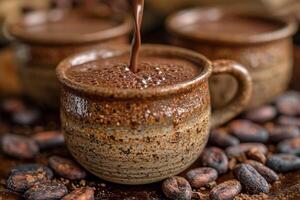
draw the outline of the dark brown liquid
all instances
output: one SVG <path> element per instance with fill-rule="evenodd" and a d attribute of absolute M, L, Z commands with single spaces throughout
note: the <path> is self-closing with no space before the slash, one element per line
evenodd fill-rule
<path fill-rule="evenodd" d="M 250 35 L 264 33 L 273 31 L 281 27 L 280 25 L 271 21 L 250 17 L 234 15 L 230 16 L 224 16 L 219 19 L 215 20 L 201 20 L 201 19 L 192 25 L 186 26 L 181 29 L 191 33 L 196 34 L 198 33 L 202 35 L 204 33 L 208 35 L 218 35 L 222 34 L 231 35 L 246 35 L 244 36 Z"/>
<path fill-rule="evenodd" d="M 34 23 L 33 20 L 37 20 L 38 15 L 34 18 L 28 18 L 23 26 L 23 30 L 28 34 L 34 35 L 38 37 L 51 38 L 66 38 L 75 36 L 79 36 L 96 33 L 113 27 L 118 25 L 118 22 L 112 19 L 108 18 L 102 18 L 93 16 L 89 16 L 85 14 L 76 12 L 64 15 L 61 13 L 56 13 L 58 14 L 53 13 L 53 17 L 49 17 L 49 19 L 45 19 L 45 21 L 41 23 Z"/>
<path fill-rule="evenodd" d="M 134 18 L 135 28 L 134 36 L 132 44 L 131 54 L 130 63 L 130 70 L 135 73 L 137 71 L 138 63 L 139 51 L 141 44 L 141 29 L 143 14 L 144 4 L 144 0 L 129 0 L 129 1 L 131 4 Z"/>
<path fill-rule="evenodd" d="M 70 80 L 84 85 L 105 87 L 110 88 L 135 88 L 142 89 L 170 85 L 190 80 L 200 74 L 201 68 L 192 62 L 179 58 L 174 57 L 142 56 L 140 58 L 141 62 L 137 66 L 137 70 L 135 73 L 130 70 L 128 64 L 129 54 L 108 59 L 94 61 L 73 67 L 67 70 L 66 75 Z"/>

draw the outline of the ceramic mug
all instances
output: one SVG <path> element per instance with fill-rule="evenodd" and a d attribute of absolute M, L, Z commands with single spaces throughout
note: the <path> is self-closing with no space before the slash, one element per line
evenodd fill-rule
<path fill-rule="evenodd" d="M 98 16 L 85 12 L 74 10 L 76 11 L 51 10 L 53 11 L 36 11 L 26 15 L 18 22 L 11 23 L 7 26 L 8 32 L 15 40 L 15 47 L 20 77 L 25 94 L 38 103 L 50 107 L 58 107 L 59 101 L 59 85 L 55 75 L 55 69 L 59 62 L 70 55 L 87 49 L 92 48 L 105 44 L 127 44 L 129 40 L 129 34 L 131 30 L 131 22 L 130 17 L 114 16 Z M 106 20 L 114 21 L 114 25 L 98 29 L 97 24 L 105 23 Z M 65 24 L 58 24 L 64 22 L 65 19 Z"/>
<path fill-rule="evenodd" d="M 227 121 L 237 114 L 248 104 L 252 90 L 252 83 L 247 70 L 235 62 L 228 60 L 220 60 L 211 62 L 203 56 L 195 52 L 175 47 L 155 45 L 144 45 L 141 49 L 141 55 L 162 56 L 171 56 L 193 62 L 202 69 L 196 77 L 188 81 L 169 86 L 165 86 L 143 89 L 131 89 L 109 88 L 85 85 L 68 79 L 66 72 L 71 67 L 100 59 L 106 59 L 129 52 L 130 47 L 110 47 L 92 50 L 75 55 L 66 59 L 60 63 L 57 69 L 57 75 L 61 85 L 61 121 L 66 143 L 71 153 L 78 162 L 89 171 L 102 179 L 123 184 L 143 184 L 155 182 L 179 173 L 191 165 L 198 157 L 205 146 L 208 138 L 210 126 L 216 126 Z M 208 81 L 211 75 L 229 74 L 237 80 L 239 86 L 238 92 L 227 107 L 213 112 L 211 117 L 211 104 Z"/>
<path fill-rule="evenodd" d="M 292 35 L 296 32 L 297 26 L 294 20 L 260 15 L 262 14 L 251 14 L 245 11 L 239 11 L 228 8 L 195 8 L 178 12 L 170 16 L 166 21 L 166 26 L 170 35 L 170 42 L 175 45 L 191 49 L 203 54 L 210 59 L 233 59 L 245 66 L 251 75 L 253 82 L 253 91 L 252 98 L 249 104 L 248 109 L 268 103 L 285 91 L 289 84 L 291 78 L 293 63 L 293 48 Z M 213 107 L 220 108 L 225 106 L 235 93 L 236 88 L 236 82 L 227 76 L 220 76 L 211 80 Z M 213 35 L 208 31 L 201 29 L 201 25 L 212 24 L 218 22 L 223 23 L 222 20 L 237 17 L 237 23 L 240 23 L 241 30 L 236 26 L 235 34 L 228 34 L 228 30 L 222 30 L 221 25 L 215 26 L 216 31 Z M 264 29 L 269 26 L 279 26 L 271 30 L 266 30 L 266 32 L 256 32 L 246 25 L 247 19 L 256 21 L 265 25 Z M 190 29 L 196 24 L 198 24 L 198 29 L 194 31 L 185 31 Z M 256 22 L 250 22 L 253 26 Z M 229 24 L 226 28 L 231 27 Z M 250 32 L 245 34 L 248 30 Z"/>

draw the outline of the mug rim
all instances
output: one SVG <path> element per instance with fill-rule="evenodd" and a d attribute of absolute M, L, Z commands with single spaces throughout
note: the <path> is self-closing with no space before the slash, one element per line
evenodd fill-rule
<path fill-rule="evenodd" d="M 34 11 L 26 15 L 20 19 L 14 22 L 6 22 L 5 26 L 7 30 L 8 36 L 24 42 L 51 45 L 57 45 L 76 44 L 89 43 L 97 41 L 101 41 L 121 36 L 128 33 L 132 30 L 132 24 L 130 15 L 119 16 L 121 19 L 117 25 L 107 29 L 103 30 L 96 31 L 92 33 L 85 34 L 81 34 L 76 36 L 59 38 L 47 38 L 42 36 L 38 37 L 34 34 L 26 33 L 21 26 L 25 23 L 24 19 L 35 15 L 39 15 L 44 16 L 44 18 L 50 17 L 51 13 L 59 12 L 63 15 L 68 15 L 68 12 L 59 9 L 55 9 L 50 11 Z M 102 16 L 93 14 L 96 17 L 102 18 L 100 17 Z M 76 11 L 69 11 L 72 12 L 80 12 L 75 10 Z M 84 13 L 87 15 L 89 13 Z M 41 23 L 45 23 L 44 21 Z"/>
<path fill-rule="evenodd" d="M 201 83 L 208 80 L 212 72 L 212 63 L 203 55 L 193 51 L 178 47 L 168 46 L 170 45 L 145 44 L 141 46 L 141 51 L 150 55 L 160 55 L 179 56 L 179 58 L 187 59 L 196 64 L 199 63 L 202 69 L 198 75 L 186 81 L 164 86 L 141 89 L 130 89 L 112 88 L 97 86 L 90 86 L 78 83 L 67 78 L 66 72 L 68 68 L 98 59 L 105 59 L 124 54 L 130 52 L 130 45 L 118 45 L 118 47 L 104 46 L 79 53 L 68 57 L 61 62 L 56 69 L 56 74 L 59 81 L 63 87 L 66 87 L 78 92 L 90 95 L 119 99 L 146 98 L 161 97 L 163 96 L 174 95 L 192 90 Z"/>
<path fill-rule="evenodd" d="M 247 10 L 243 10 L 239 11 L 233 8 L 225 7 L 208 7 L 204 8 L 198 7 L 183 10 L 175 13 L 168 16 L 165 22 L 166 29 L 171 33 L 176 35 L 182 37 L 196 41 L 204 41 L 212 43 L 219 43 L 242 44 L 252 44 L 269 42 L 280 39 L 288 37 L 292 35 L 297 31 L 298 27 L 296 20 L 294 18 L 288 17 L 265 16 L 261 13 L 256 12 L 252 13 L 247 12 Z M 273 23 L 281 23 L 282 25 L 278 29 L 271 31 L 263 33 L 253 34 L 247 36 L 243 36 L 235 35 L 234 37 L 231 35 L 223 35 L 220 33 L 217 37 L 214 35 L 210 35 L 205 33 L 196 35 L 187 33 L 183 31 L 182 27 L 183 25 L 191 22 L 193 17 L 197 20 L 197 17 L 205 12 L 206 13 L 214 13 L 219 15 L 219 18 L 221 18 L 225 15 L 232 14 L 248 17 L 257 18 L 264 20 L 273 21 Z M 188 18 L 186 17 L 190 18 L 184 22 L 183 18 Z"/>

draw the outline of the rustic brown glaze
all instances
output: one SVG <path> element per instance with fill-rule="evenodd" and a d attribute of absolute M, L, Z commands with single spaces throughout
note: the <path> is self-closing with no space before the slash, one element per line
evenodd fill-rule
<path fill-rule="evenodd" d="M 237 61 L 246 67 L 249 71 L 253 80 L 253 94 L 248 108 L 256 107 L 265 103 L 269 102 L 284 91 L 288 86 L 291 77 L 292 69 L 292 36 L 295 32 L 297 27 L 296 23 L 292 20 L 288 19 L 281 19 L 273 17 L 263 17 L 258 14 L 248 14 L 223 8 L 196 8 L 177 13 L 169 17 L 166 22 L 167 29 L 171 34 L 171 43 L 180 46 L 192 49 L 204 54 L 210 59 L 232 59 Z M 211 80 L 211 91 L 214 108 L 219 108 L 225 106 L 235 93 L 236 89 L 236 84 L 233 79 L 224 76 L 216 77 Z"/>
<path fill-rule="evenodd" d="M 297 45 L 294 45 L 294 65 L 293 76 L 291 86 L 292 88 L 297 90 L 300 91 L 300 86 L 299 82 L 300 78 L 300 48 L 299 44 L 295 44 Z"/>
<path fill-rule="evenodd" d="M 118 45 L 118 47 L 109 47 L 93 50 L 75 55 L 64 60 L 57 68 L 57 76 L 62 85 L 61 108 L 61 119 L 67 145 L 71 153 L 81 165 L 94 174 L 108 181 L 124 184 L 144 184 L 158 181 L 181 172 L 193 163 L 199 156 L 207 141 L 210 125 L 216 126 L 230 119 L 246 106 L 251 94 L 251 82 L 250 77 L 246 70 L 231 61 L 222 60 L 214 62 L 215 66 L 213 71 L 210 63 L 204 56 L 197 53 L 179 48 L 156 45 L 143 45 L 140 53 L 141 57 L 148 55 L 160 57 L 169 56 L 191 62 L 200 69 L 195 78 L 175 84 L 141 89 L 129 88 L 130 89 L 104 87 L 79 83 L 68 77 L 66 73 L 70 68 L 94 61 L 103 59 L 107 60 L 125 53 L 129 53 L 131 47 Z M 240 88 L 236 97 L 226 109 L 218 110 L 211 120 L 210 107 L 210 98 L 208 81 L 211 74 L 230 74 L 238 80 Z"/>
<path fill-rule="evenodd" d="M 27 15 L 20 21 L 9 25 L 8 30 L 11 36 L 16 39 L 16 55 L 19 65 L 19 70 L 22 84 L 27 95 L 40 104 L 52 107 L 57 107 L 59 100 L 59 85 L 55 76 L 55 69 L 58 63 L 71 54 L 76 53 L 91 48 L 97 47 L 104 44 L 120 44 L 128 43 L 128 36 L 131 30 L 131 22 L 129 17 L 112 16 L 108 17 L 103 17 L 90 14 L 85 12 L 75 11 L 67 11 L 54 10 L 46 13 L 41 11 L 32 13 Z"/>

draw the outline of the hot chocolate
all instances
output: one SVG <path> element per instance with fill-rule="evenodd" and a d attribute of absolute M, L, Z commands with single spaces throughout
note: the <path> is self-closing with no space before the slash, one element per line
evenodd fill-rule
<path fill-rule="evenodd" d="M 129 32 L 131 28 L 129 18 L 118 15 L 101 16 L 101 14 L 89 13 L 78 10 L 71 11 L 57 10 L 46 12 L 34 12 L 24 17 L 23 20 L 16 23 L 9 27 L 11 34 L 19 39 L 53 44 L 72 43 L 77 42 L 77 43 L 101 41 L 119 36 L 125 32 Z"/>
<path fill-rule="evenodd" d="M 72 81 L 88 86 L 98 86 L 106 88 L 119 88 L 123 89 L 127 88 L 142 89 L 161 86 L 171 85 L 192 79 L 200 74 L 200 68 L 194 63 L 185 59 L 181 59 L 176 56 L 139 56 L 139 51 L 141 44 L 141 27 L 143 14 L 144 0 L 127 0 L 131 5 L 133 13 L 135 25 L 135 31 L 130 54 L 129 53 L 114 57 L 85 63 L 71 68 L 67 70 L 66 75 Z"/>
<path fill-rule="evenodd" d="M 149 87 L 153 87 L 170 85 L 190 80 L 199 75 L 201 70 L 200 67 L 191 61 L 169 56 L 140 56 L 140 61 L 137 65 L 137 70 L 135 73 L 130 70 L 128 62 L 129 60 L 129 54 L 119 56 L 106 59 L 89 62 L 69 68 L 66 73 L 67 77 L 71 80 L 84 85 L 111 88 L 135 88 L 144 89 Z"/>
<path fill-rule="evenodd" d="M 33 21 L 28 18 L 24 23 L 23 29 L 24 33 L 29 34 L 35 35 L 37 37 L 54 38 L 52 39 L 59 38 L 64 38 L 76 36 L 81 36 L 85 34 L 92 34 L 104 30 L 111 28 L 118 25 L 118 22 L 110 18 L 102 18 L 91 16 L 81 13 L 76 13 L 64 14 L 61 12 L 53 12 L 52 15 L 58 14 L 57 17 L 49 17 L 46 23 L 42 23 Z"/>
<path fill-rule="evenodd" d="M 193 23 L 180 29 L 188 34 L 200 34 L 204 33 L 208 35 L 219 35 L 221 30 L 223 35 L 242 35 L 246 36 L 249 35 L 265 33 L 275 31 L 281 28 L 282 24 L 278 23 L 270 22 L 270 20 L 261 20 L 263 19 L 253 17 L 236 15 L 232 14 L 233 15 L 229 15 L 223 16 L 219 18 L 215 17 L 211 19 L 205 18 L 196 19 Z"/>

